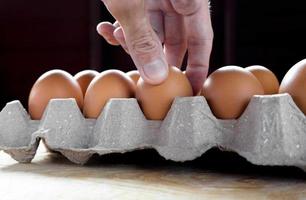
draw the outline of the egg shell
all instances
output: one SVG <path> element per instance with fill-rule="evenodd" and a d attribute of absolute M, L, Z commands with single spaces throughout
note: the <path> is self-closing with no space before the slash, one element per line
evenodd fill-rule
<path fill-rule="evenodd" d="M 86 118 L 98 118 L 104 107 L 108 101 L 112 98 L 133 98 L 135 93 L 135 85 L 132 79 L 130 78 L 124 73 L 118 70 L 108 70 L 103 72 L 94 78 L 89 85 L 84 98 L 84 107 L 83 111 Z"/>
<path fill-rule="evenodd" d="M 212 73 L 207 79 L 204 84 L 203 89 L 203 95 L 207 100 L 210 107 L 212 111 L 217 118 L 224 119 L 234 119 L 239 118 L 247 106 L 251 99 L 255 95 L 263 95 L 264 91 L 260 83 L 252 73 L 240 67 L 234 66 L 227 66 L 219 69 Z"/>
<path fill-rule="evenodd" d="M 62 98 L 72 98 L 76 99 L 78 105 L 81 110 L 83 106 L 83 97 L 81 89 L 78 83 L 72 75 L 62 70 L 52 70 L 45 73 L 36 81 L 31 90 L 29 97 L 28 103 L 29 111 L 30 115 L 33 120 L 39 120 L 42 116 L 46 107 L 51 99 Z"/>
<path fill-rule="evenodd" d="M 265 67 L 259 65 L 255 65 L 245 68 L 245 69 L 252 73 L 258 80 L 261 83 L 264 90 L 264 94 L 268 95 L 277 94 L 279 90 L 279 86 L 280 86 L 279 82 L 277 78 L 273 72 Z"/>
<path fill-rule="evenodd" d="M 143 112 L 147 119 L 152 120 L 163 120 L 167 114 L 170 108 L 175 97 L 183 97 L 192 96 L 193 94 L 192 88 L 187 78 L 178 68 L 174 67 L 169 67 L 169 74 L 167 79 L 162 83 L 158 85 L 153 85 L 146 83 L 141 77 L 137 83 L 136 92 L 136 97 L 141 107 Z"/>
<path fill-rule="evenodd" d="M 86 91 L 91 81 L 98 75 L 100 74 L 97 71 L 93 70 L 85 70 L 83 71 L 82 71 L 76 74 L 74 77 L 76 79 L 80 86 L 83 94 L 84 97 L 86 92 Z"/>
<path fill-rule="evenodd" d="M 306 59 L 304 59 L 293 66 L 287 73 L 283 79 L 280 86 L 279 93 L 289 93 L 292 97 L 294 101 L 303 113 L 306 115 Z"/>
<path fill-rule="evenodd" d="M 139 72 L 137 70 L 133 70 L 126 73 L 132 80 L 133 80 L 136 85 L 138 81 L 140 77 L 140 76 Z"/>

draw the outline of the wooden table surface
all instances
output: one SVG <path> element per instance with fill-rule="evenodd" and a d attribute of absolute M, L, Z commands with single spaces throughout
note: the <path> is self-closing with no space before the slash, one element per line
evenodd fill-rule
<path fill-rule="evenodd" d="M 40 199 L 44 200 L 55 199 L 59 200 L 64 199 L 83 200 L 100 199 L 129 199 L 133 200 L 140 199 L 225 199 L 306 199 L 306 174 L 297 168 L 273 167 L 265 167 L 253 166 L 237 155 L 213 150 L 195 161 L 184 163 L 176 163 L 162 159 L 152 150 L 130 153 L 123 155 L 112 155 L 94 158 L 85 166 L 75 165 L 58 154 L 48 152 L 42 147 L 31 164 L 19 164 L 1 151 L 0 156 L 0 200 L 31 199 Z"/>

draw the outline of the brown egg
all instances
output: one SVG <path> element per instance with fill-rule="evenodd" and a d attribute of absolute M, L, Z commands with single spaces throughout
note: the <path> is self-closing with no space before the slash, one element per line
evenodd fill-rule
<path fill-rule="evenodd" d="M 126 73 L 132 80 L 133 80 L 136 85 L 138 81 L 140 77 L 140 76 L 139 72 L 137 70 L 133 70 Z"/>
<path fill-rule="evenodd" d="M 264 94 L 270 95 L 273 94 L 277 94 L 279 90 L 279 82 L 277 78 L 273 72 L 262 66 L 256 65 L 245 68 L 245 69 L 252 73 L 259 81 L 262 85 L 264 90 Z"/>
<path fill-rule="evenodd" d="M 85 95 L 84 100 L 84 109 L 83 109 L 85 117 L 90 118 L 98 118 L 104 107 L 108 101 L 112 98 L 133 98 L 135 91 L 135 85 L 132 79 L 130 78 L 124 73 L 118 70 L 108 70 L 103 72 L 94 78 L 90 84 Z"/>
<path fill-rule="evenodd" d="M 191 85 L 186 77 L 178 68 L 174 67 L 169 67 L 169 75 L 167 79 L 162 84 L 158 85 L 151 85 L 147 83 L 146 84 L 142 78 L 139 79 L 136 89 L 136 97 L 139 102 L 142 109 L 147 119 L 152 120 L 163 120 L 168 112 L 175 97 L 181 97 L 192 96 L 193 93 Z"/>
<path fill-rule="evenodd" d="M 224 119 L 235 119 L 239 117 L 243 113 L 249 102 L 251 98 L 255 95 L 260 95 L 264 94 L 263 88 L 260 83 L 253 74 L 246 70 L 240 67 L 234 66 L 227 66 L 219 69 L 212 73 L 205 82 L 203 88 L 203 93 L 209 104 L 212 111 L 217 118 Z"/>
<path fill-rule="evenodd" d="M 74 77 L 76 79 L 80 86 L 82 90 L 83 96 L 85 96 L 86 91 L 91 81 L 98 75 L 100 74 L 97 71 L 93 70 L 85 70 L 83 71 L 82 71 L 76 74 Z"/>
<path fill-rule="evenodd" d="M 83 97 L 81 89 L 77 82 L 73 77 L 73 76 L 66 72 L 62 70 L 51 70 L 42 75 L 35 83 L 32 88 L 29 97 L 29 112 L 32 119 L 37 120 L 41 119 L 44 111 L 48 104 L 51 99 L 62 98 L 75 98 L 80 109 L 82 109 L 83 103 Z"/>
<path fill-rule="evenodd" d="M 289 93 L 292 97 L 297 106 L 301 109 L 301 110 L 306 116 L 306 58 L 293 66 L 287 73 L 283 79 L 280 86 L 279 93 Z"/>

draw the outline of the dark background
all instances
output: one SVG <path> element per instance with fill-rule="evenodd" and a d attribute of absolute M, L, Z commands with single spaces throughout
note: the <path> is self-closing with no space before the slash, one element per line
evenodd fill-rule
<path fill-rule="evenodd" d="M 3 0 L 0 6 L 0 87 L 0 107 L 9 101 L 17 99 L 21 100 L 26 108 L 28 95 L 32 85 L 41 74 L 50 69 L 61 68 L 73 74 L 88 67 L 101 71 L 110 68 L 116 68 L 126 71 L 133 69 L 133 63 L 121 48 L 108 45 L 96 32 L 96 25 L 103 20 L 113 20 L 99 0 L 59 0 L 47 1 L 35 0 L 23 1 L 17 0 L 13 1 Z M 258 64 L 264 65 L 274 71 L 280 80 L 292 65 L 305 57 L 306 33 L 306 8 L 303 1 L 255 1 L 233 0 L 212 0 L 212 18 L 215 35 L 214 46 L 211 61 L 211 71 L 225 65 L 239 65 L 244 67 L 249 65 Z"/>

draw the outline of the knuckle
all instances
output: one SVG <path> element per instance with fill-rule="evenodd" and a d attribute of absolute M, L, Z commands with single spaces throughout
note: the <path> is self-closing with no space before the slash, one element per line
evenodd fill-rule
<path fill-rule="evenodd" d="M 191 46 L 196 47 L 196 46 L 200 47 L 204 46 L 208 47 L 212 46 L 212 40 L 210 39 L 203 39 L 195 38 L 191 37 L 188 42 L 188 46 Z"/>
<path fill-rule="evenodd" d="M 151 60 L 152 60 L 152 58 L 160 56 L 162 52 L 162 48 L 158 38 L 153 31 L 148 30 L 146 31 L 140 32 L 140 34 L 138 34 L 129 40 L 127 40 L 130 54 L 132 56 L 133 60 L 137 62 L 138 64 L 141 63 L 146 63 Z"/>
<path fill-rule="evenodd" d="M 171 0 L 173 7 L 177 12 L 183 15 L 191 15 L 197 12 L 200 7 L 201 3 L 201 0 Z"/>
<path fill-rule="evenodd" d="M 165 41 L 165 44 L 171 46 L 175 46 L 176 48 L 183 49 L 187 48 L 187 40 L 184 38 L 183 38 L 167 37 Z"/>
<path fill-rule="evenodd" d="M 132 43 L 132 49 L 138 54 L 149 53 L 154 51 L 157 50 L 158 46 L 158 44 L 155 40 L 151 32 L 146 32 L 144 33 L 132 40 L 131 45 Z"/>
<path fill-rule="evenodd" d="M 185 43 L 187 41 L 182 38 L 167 37 L 166 39 L 166 43 L 169 45 L 170 45 L 176 46 L 181 45 Z"/>

